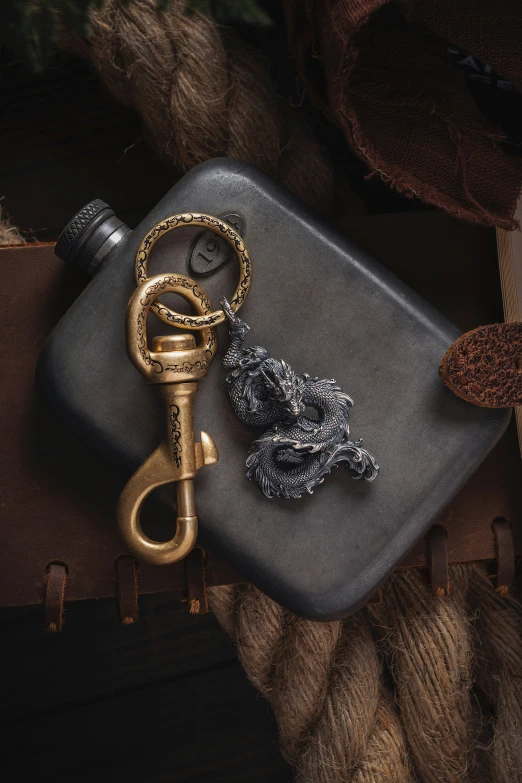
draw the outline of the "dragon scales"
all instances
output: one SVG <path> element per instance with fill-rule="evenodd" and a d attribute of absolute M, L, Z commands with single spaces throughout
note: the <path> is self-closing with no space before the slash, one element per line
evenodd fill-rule
<path fill-rule="evenodd" d="M 222 364 L 231 370 L 227 376 L 228 391 L 233 409 L 240 420 L 247 425 L 266 429 L 263 435 L 253 443 L 246 462 L 248 479 L 254 478 L 267 497 L 299 498 L 305 492 L 312 493 L 334 466 L 345 464 L 352 478 L 373 481 L 378 475 L 379 467 L 374 458 L 362 446 L 362 440 L 350 441 L 348 419 L 353 402 L 332 380 L 313 378 L 306 374 L 298 376 L 285 361 L 272 358 L 264 348 L 257 346 L 244 349 L 243 344 L 250 327 L 233 312 L 227 300 L 222 298 L 221 303 L 229 321 L 230 345 Z"/>

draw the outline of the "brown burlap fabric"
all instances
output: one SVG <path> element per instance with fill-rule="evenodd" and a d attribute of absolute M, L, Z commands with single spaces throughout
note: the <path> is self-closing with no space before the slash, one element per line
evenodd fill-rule
<path fill-rule="evenodd" d="M 447 51 L 448 44 L 455 44 L 494 68 L 516 88 L 522 87 L 522 66 L 518 51 L 522 30 L 522 20 L 516 0 L 475 1 L 471 4 L 465 0 L 414 0 L 395 4 L 384 0 L 287 0 L 286 7 L 289 36 L 296 60 L 308 88 L 324 109 L 327 94 L 330 111 L 357 155 L 375 172 L 399 191 L 445 209 L 459 217 L 487 225 L 512 228 L 514 211 L 522 180 L 522 156 L 503 142 L 500 128 L 483 117 L 462 75 Z"/>

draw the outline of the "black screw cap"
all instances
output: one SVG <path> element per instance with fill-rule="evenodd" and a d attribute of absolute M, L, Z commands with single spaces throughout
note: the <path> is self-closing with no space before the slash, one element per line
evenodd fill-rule
<path fill-rule="evenodd" d="M 55 254 L 64 261 L 68 262 L 73 261 L 79 247 L 84 244 L 99 225 L 110 217 L 114 216 L 113 210 L 102 199 L 95 199 L 84 206 L 69 222 L 65 227 L 59 237 L 55 247 Z"/>

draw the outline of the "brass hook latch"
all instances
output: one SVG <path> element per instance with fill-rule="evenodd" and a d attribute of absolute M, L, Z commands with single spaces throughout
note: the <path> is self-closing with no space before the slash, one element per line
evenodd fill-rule
<path fill-rule="evenodd" d="M 218 460 L 218 451 L 211 437 L 202 431 L 199 444 L 194 441 L 194 397 L 198 389 L 198 381 L 206 375 L 217 348 L 217 337 L 214 329 L 207 326 L 200 330 L 201 340 L 198 346 L 192 334 L 175 334 L 153 338 L 151 351 L 148 347 L 146 329 L 147 313 L 159 294 L 178 293 L 193 305 L 198 315 L 203 316 L 213 310 L 205 292 L 191 279 L 175 273 L 148 278 L 138 286 L 128 305 L 126 320 L 127 349 L 130 359 L 150 383 L 157 385 L 164 403 L 166 429 L 163 441 L 129 480 L 120 497 L 117 512 L 118 525 L 122 536 L 132 554 L 138 558 L 157 565 L 173 563 L 186 557 L 196 543 L 198 525 L 194 494 L 194 478 L 198 469 L 205 465 L 215 464 Z M 167 542 L 157 542 L 146 536 L 140 527 L 140 511 L 147 496 L 157 487 L 176 482 L 177 515 L 175 536 Z"/>

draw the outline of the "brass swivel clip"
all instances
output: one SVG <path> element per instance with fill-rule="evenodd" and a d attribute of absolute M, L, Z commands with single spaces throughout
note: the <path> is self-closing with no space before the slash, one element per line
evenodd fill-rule
<path fill-rule="evenodd" d="M 205 292 L 192 279 L 176 274 L 166 274 L 149 278 L 139 285 L 129 302 L 126 318 L 126 338 L 129 357 L 149 383 L 157 385 L 164 403 L 166 428 L 164 440 L 128 481 L 120 497 L 117 510 L 118 525 L 122 536 L 132 554 L 138 558 L 156 565 L 173 563 L 184 558 L 196 544 L 198 525 L 194 493 L 194 478 L 198 469 L 205 465 L 215 464 L 218 460 L 218 451 L 211 437 L 202 431 L 200 443 L 195 443 L 194 424 L 194 397 L 198 389 L 198 381 L 206 376 L 217 347 L 216 330 L 207 326 L 200 329 L 200 342 L 197 346 L 193 334 L 174 334 L 153 338 L 152 351 L 148 348 L 146 328 L 147 313 L 159 295 L 167 293 L 177 293 L 190 302 L 201 317 L 213 310 Z M 175 536 L 167 542 L 154 541 L 144 534 L 140 525 L 140 511 L 147 496 L 157 487 L 176 482 L 177 515 Z"/>

